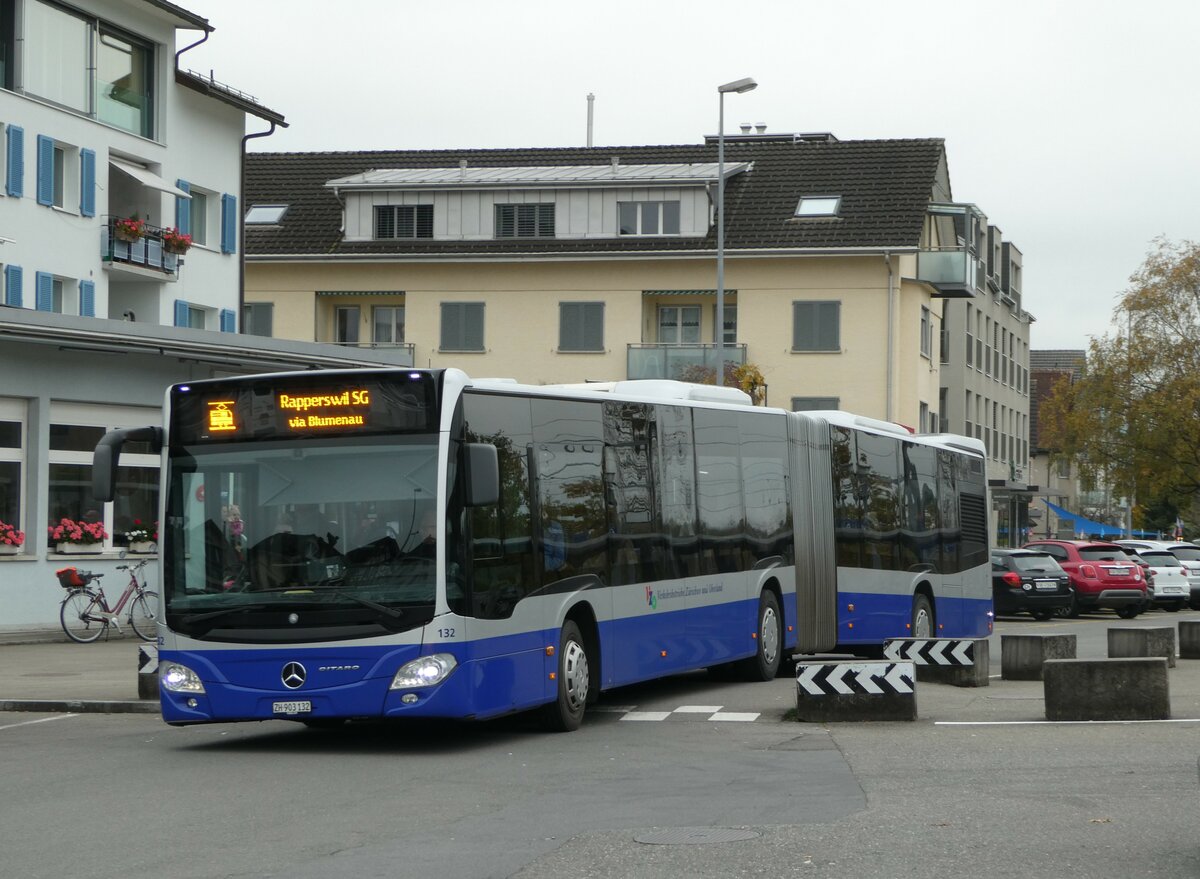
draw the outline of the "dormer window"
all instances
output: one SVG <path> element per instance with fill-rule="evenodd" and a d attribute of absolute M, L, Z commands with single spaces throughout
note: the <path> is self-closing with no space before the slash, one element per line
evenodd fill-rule
<path fill-rule="evenodd" d="M 801 197 L 795 211 L 795 217 L 833 217 L 838 215 L 841 197 L 836 195 L 811 195 Z"/>
<path fill-rule="evenodd" d="M 632 201 L 618 203 L 619 234 L 623 236 L 628 235 L 647 236 L 680 234 L 680 201 Z"/>
<path fill-rule="evenodd" d="M 433 238 L 433 225 L 434 207 L 431 203 L 423 205 L 391 205 L 375 207 L 375 239 L 396 239 Z"/>
<path fill-rule="evenodd" d="M 499 204 L 495 206 L 495 238 L 555 238 L 555 203 L 533 203 L 531 204 Z"/>

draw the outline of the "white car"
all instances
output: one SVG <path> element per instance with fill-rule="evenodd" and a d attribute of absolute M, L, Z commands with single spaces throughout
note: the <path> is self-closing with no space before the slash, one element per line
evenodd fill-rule
<path fill-rule="evenodd" d="M 1139 540 L 1134 539 L 1122 540 L 1113 541 L 1140 554 L 1149 551 L 1165 551 L 1171 553 L 1180 561 L 1189 585 L 1189 604 L 1194 609 L 1200 609 L 1200 545 L 1185 542 L 1173 541 Z"/>
<path fill-rule="evenodd" d="M 1138 556 L 1150 565 L 1150 572 L 1148 596 L 1152 606 L 1171 611 L 1179 611 L 1188 605 L 1191 595 L 1191 587 L 1183 563 L 1171 552 L 1166 550 L 1144 549 L 1137 552 Z"/>

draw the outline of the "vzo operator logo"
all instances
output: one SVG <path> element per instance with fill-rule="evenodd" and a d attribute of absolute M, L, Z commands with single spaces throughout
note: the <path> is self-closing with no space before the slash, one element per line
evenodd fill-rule
<path fill-rule="evenodd" d="M 653 590 L 649 586 L 645 587 L 647 604 L 653 609 L 657 609 L 657 598 Z"/>

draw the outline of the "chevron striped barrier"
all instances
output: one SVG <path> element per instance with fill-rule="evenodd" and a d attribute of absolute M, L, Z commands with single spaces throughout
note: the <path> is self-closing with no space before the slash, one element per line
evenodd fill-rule
<path fill-rule="evenodd" d="M 989 644 L 987 639 L 891 639 L 884 644 L 884 658 L 895 661 L 911 661 L 917 666 L 917 680 L 945 683 L 963 687 L 980 687 L 989 685 Z"/>
<path fill-rule="evenodd" d="M 159 699 L 158 662 L 158 655 L 157 646 L 150 644 L 140 644 L 138 650 L 138 694 L 140 699 Z"/>
<path fill-rule="evenodd" d="M 910 662 L 851 661 L 847 662 L 801 662 L 797 664 L 797 717 L 802 722 L 871 721 L 914 721 L 917 717 L 914 664 Z"/>

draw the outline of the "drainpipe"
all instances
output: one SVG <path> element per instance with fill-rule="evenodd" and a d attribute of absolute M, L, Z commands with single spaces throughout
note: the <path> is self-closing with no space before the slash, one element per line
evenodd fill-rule
<path fill-rule="evenodd" d="M 178 50 L 175 54 L 175 66 L 177 70 L 179 67 L 179 58 L 183 53 L 196 47 L 207 41 L 211 31 L 204 31 L 202 37 L 195 42 Z"/>
<path fill-rule="evenodd" d="M 244 331 L 243 322 L 245 299 L 244 281 L 246 252 L 245 247 L 245 224 L 239 217 L 237 221 L 238 237 L 239 266 L 238 287 L 238 304 L 235 322 L 239 334 Z M 276 123 L 272 121 L 267 131 L 247 134 L 242 137 L 240 148 L 239 195 L 242 203 L 240 207 L 241 217 L 245 215 L 246 206 L 245 201 L 246 197 L 245 162 L 247 140 L 270 136 L 276 132 Z"/>
<path fill-rule="evenodd" d="M 895 330 L 894 326 L 895 316 L 895 294 L 894 275 L 890 251 L 885 250 L 883 254 L 888 273 L 887 325 L 886 364 L 886 421 L 894 421 L 894 362 Z"/>

